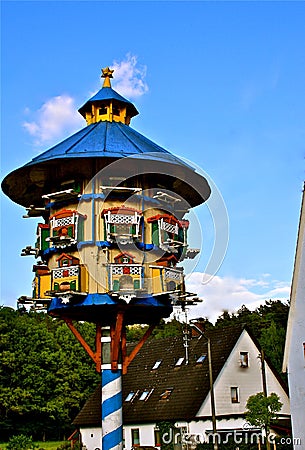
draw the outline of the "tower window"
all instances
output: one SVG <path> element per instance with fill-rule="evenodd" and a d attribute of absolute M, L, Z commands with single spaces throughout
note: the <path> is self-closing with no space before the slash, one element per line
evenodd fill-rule
<path fill-rule="evenodd" d="M 117 106 L 113 106 L 113 115 L 120 116 L 120 110 Z"/>
<path fill-rule="evenodd" d="M 100 108 L 99 109 L 99 115 L 103 115 L 107 114 L 107 108 L 108 107 L 104 106 Z"/>

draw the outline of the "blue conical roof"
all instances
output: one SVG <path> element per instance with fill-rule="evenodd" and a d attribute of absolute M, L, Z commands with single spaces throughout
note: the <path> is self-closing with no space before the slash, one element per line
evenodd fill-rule
<path fill-rule="evenodd" d="M 124 123 L 110 120 L 95 121 L 58 144 L 39 155 L 23 166 L 15 170 L 5 177 L 2 183 L 3 191 L 15 202 L 27 207 L 32 204 L 39 205 L 42 201 L 42 195 L 56 189 L 57 185 L 68 179 L 75 178 L 82 180 L 91 179 L 100 170 L 115 160 L 132 156 L 132 164 L 139 167 L 144 164 L 146 170 L 165 178 L 163 184 L 184 194 L 191 205 L 198 205 L 207 199 L 210 194 L 210 189 L 204 177 L 196 173 L 193 168 L 163 148 L 147 138 Z M 99 102 L 115 100 L 120 103 L 126 104 L 127 116 L 131 117 L 139 113 L 134 105 L 111 88 L 110 83 L 111 71 L 107 67 L 103 72 L 106 78 L 103 87 L 80 108 L 79 112 L 85 117 L 87 112 L 92 111 L 92 105 L 98 106 Z M 188 189 L 186 183 L 190 184 Z"/>
<path fill-rule="evenodd" d="M 78 110 L 81 115 L 85 116 L 85 112 L 91 104 L 100 101 L 111 100 L 115 100 L 126 104 L 127 106 L 128 111 L 131 117 L 135 116 L 135 115 L 139 114 L 133 103 L 123 97 L 110 87 L 103 87 L 92 97 Z"/>
<path fill-rule="evenodd" d="M 185 162 L 174 156 L 169 152 L 130 127 L 120 122 L 115 122 L 101 121 L 90 125 L 84 128 L 50 149 L 39 155 L 25 165 L 28 166 L 37 165 L 35 164 L 56 159 L 76 158 L 83 157 L 87 158 L 94 157 L 122 158 L 127 156 L 136 155 L 141 155 L 154 153 L 156 159 L 160 153 L 160 161 L 169 158 L 171 161 L 184 166 Z"/>

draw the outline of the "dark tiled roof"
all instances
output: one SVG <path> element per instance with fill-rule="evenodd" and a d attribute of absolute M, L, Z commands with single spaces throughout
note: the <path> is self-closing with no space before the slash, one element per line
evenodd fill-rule
<path fill-rule="evenodd" d="M 191 339 L 189 349 L 189 365 L 174 366 L 179 358 L 185 356 L 185 352 L 182 335 L 174 338 L 160 339 L 149 339 L 128 368 L 128 373 L 123 377 L 123 415 L 125 424 L 166 420 L 190 420 L 194 418 L 209 391 L 208 357 L 201 364 L 195 363 L 201 355 L 207 355 L 207 341 L 203 337 Z M 223 329 L 215 330 L 209 332 L 211 343 L 213 374 L 213 379 L 216 379 L 239 337 L 242 331 L 242 327 L 228 327 Z M 93 394 L 74 421 L 74 425 L 97 425 L 101 424 L 100 399 L 100 387 Z M 154 390 L 145 402 L 138 399 L 144 390 Z M 160 400 L 160 395 L 170 388 L 174 389 L 168 399 Z M 132 402 L 124 401 L 131 391 L 139 392 Z M 156 361 L 163 359 L 157 370 L 151 370 Z"/>

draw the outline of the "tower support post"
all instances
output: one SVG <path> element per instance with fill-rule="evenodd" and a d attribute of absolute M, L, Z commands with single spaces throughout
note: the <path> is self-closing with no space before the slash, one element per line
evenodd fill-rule
<path fill-rule="evenodd" d="M 117 369 L 114 371 L 111 366 L 111 338 L 110 327 L 103 327 L 101 340 L 102 344 L 102 355 L 101 378 L 102 391 L 101 400 L 102 430 L 102 450 L 122 450 L 123 446 L 123 426 L 122 403 L 122 365 L 117 363 Z"/>

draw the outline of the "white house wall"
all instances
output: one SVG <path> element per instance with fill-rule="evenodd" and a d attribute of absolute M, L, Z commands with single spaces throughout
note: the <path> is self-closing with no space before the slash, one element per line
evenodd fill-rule
<path fill-rule="evenodd" d="M 102 436 L 101 427 L 96 427 L 91 428 L 80 428 L 80 430 L 82 441 L 83 447 L 84 447 L 88 450 L 92 450 L 101 449 L 102 447 Z"/>
<path fill-rule="evenodd" d="M 261 365 L 258 349 L 253 342 L 248 333 L 244 330 L 218 376 L 217 380 L 214 380 L 214 391 L 216 415 L 243 414 L 246 409 L 246 404 L 249 396 L 263 391 Z M 289 398 L 273 373 L 267 364 L 265 364 L 266 379 L 267 385 L 267 394 L 274 392 L 278 394 L 283 404 L 281 414 L 290 414 Z M 210 393 L 206 398 L 198 412 L 197 417 L 202 417 L 209 416 L 211 412 Z M 231 392 L 230 387 L 237 387 L 239 392 L 239 403 L 231 403 Z M 240 367 L 240 352 L 248 352 L 248 367 L 244 368 Z M 212 353 L 214 348 L 211 348 Z"/>
<path fill-rule="evenodd" d="M 132 437 L 131 439 L 132 434 L 131 430 L 134 429 L 139 429 L 139 435 L 140 445 L 143 446 L 154 446 L 155 444 L 155 439 L 154 432 L 156 425 L 154 424 L 142 424 L 140 425 L 124 426 L 124 447 L 129 450 L 131 449 L 132 445 Z"/>
<path fill-rule="evenodd" d="M 294 439 L 301 439 L 301 444 L 293 447 L 300 450 L 305 449 L 305 352 L 305 256 L 305 190 L 303 195 L 297 246 L 291 293 L 291 301 L 288 321 L 283 369 L 288 372 L 288 377 L 291 406 L 292 431 Z"/>
<path fill-rule="evenodd" d="M 208 436 L 212 429 L 212 424 L 211 420 L 197 420 L 199 421 L 183 422 L 175 422 L 175 430 L 176 436 L 173 434 L 165 436 L 166 443 L 169 441 L 175 444 L 175 449 L 177 450 L 181 447 L 179 444 L 182 434 L 182 429 L 187 433 L 184 436 L 184 443 L 189 444 L 188 449 L 195 448 L 197 444 L 206 442 Z M 140 446 L 155 446 L 155 439 L 154 432 L 157 426 L 156 422 L 148 424 L 137 424 L 130 426 L 124 426 L 124 448 L 127 450 L 131 450 L 132 446 L 131 434 L 132 429 L 139 429 L 140 439 Z M 217 432 L 232 430 L 236 430 L 239 431 L 244 429 L 245 420 L 241 418 L 231 418 L 227 420 L 223 419 L 217 422 Z M 237 434 L 237 438 L 241 439 L 241 434 Z M 182 448 L 186 448 L 185 444 Z"/>

